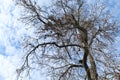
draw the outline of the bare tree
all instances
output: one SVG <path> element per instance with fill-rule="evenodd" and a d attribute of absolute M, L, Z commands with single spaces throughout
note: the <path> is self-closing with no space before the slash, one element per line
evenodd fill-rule
<path fill-rule="evenodd" d="M 116 34 L 117 27 L 117 23 L 108 12 L 104 5 L 98 3 L 91 5 L 90 5 L 84 2 L 86 1 L 80 0 L 56 0 L 48 7 L 41 7 L 35 1 L 31 0 L 19 0 L 19 4 L 23 6 L 26 12 L 22 18 L 22 22 L 23 21 L 28 24 L 32 24 L 35 30 L 34 32 L 36 36 L 28 38 L 25 42 L 25 46 L 26 54 L 24 62 L 20 69 L 16 71 L 21 74 L 23 72 L 27 70 L 34 69 L 36 69 L 35 65 L 39 65 L 40 68 L 47 68 L 46 72 L 51 76 L 51 79 L 56 80 L 107 80 L 112 76 L 107 76 L 111 70 L 114 70 L 112 66 L 114 65 L 114 69 L 116 64 L 111 64 L 109 63 L 115 59 L 111 60 L 112 51 L 110 47 L 108 46 L 110 45 L 114 42 L 114 38 Z M 114 76 L 112 75 L 118 76 L 119 73 L 120 75 L 120 71 L 118 69 L 118 74 L 114 73 L 110 74 L 110 75 Z"/>

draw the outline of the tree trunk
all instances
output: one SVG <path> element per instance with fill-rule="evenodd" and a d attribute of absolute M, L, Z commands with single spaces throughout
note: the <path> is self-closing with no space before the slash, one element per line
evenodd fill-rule
<path fill-rule="evenodd" d="M 92 80 L 98 80 L 98 76 L 96 68 L 96 65 L 93 57 L 89 52 L 89 56 L 88 57 L 91 65 L 90 70 Z"/>

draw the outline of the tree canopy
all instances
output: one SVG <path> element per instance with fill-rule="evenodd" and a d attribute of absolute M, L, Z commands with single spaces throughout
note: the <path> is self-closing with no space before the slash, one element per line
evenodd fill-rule
<path fill-rule="evenodd" d="M 22 17 L 22 21 L 28 25 L 31 25 L 34 29 L 34 36 L 31 36 L 25 40 L 25 46 L 26 54 L 24 57 L 24 62 L 21 67 L 17 70 L 20 75 L 21 76 L 22 76 L 22 72 L 29 70 L 41 68 L 46 68 L 45 74 L 48 74 L 51 78 L 51 80 L 112 80 L 116 79 L 119 80 L 120 78 L 120 68 L 119 61 L 115 60 L 114 51 L 113 47 L 110 45 L 114 42 L 115 38 L 118 28 L 118 24 L 116 20 L 112 16 L 104 5 L 100 3 L 90 4 L 87 3 L 83 0 L 54 0 L 52 4 L 48 6 L 44 7 L 39 6 L 39 5 L 36 1 L 32 0 L 19 0 L 19 5 L 23 6 L 25 10 L 24 14 L 25 13 Z M 35 66 L 40 66 L 38 67 Z"/>

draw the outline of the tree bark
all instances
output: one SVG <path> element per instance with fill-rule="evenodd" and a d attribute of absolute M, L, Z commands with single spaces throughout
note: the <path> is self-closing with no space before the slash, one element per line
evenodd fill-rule
<path fill-rule="evenodd" d="M 90 65 L 91 63 L 90 71 L 92 80 L 98 80 L 98 76 L 96 68 L 96 65 L 93 57 L 90 53 L 88 57 L 89 57 Z"/>

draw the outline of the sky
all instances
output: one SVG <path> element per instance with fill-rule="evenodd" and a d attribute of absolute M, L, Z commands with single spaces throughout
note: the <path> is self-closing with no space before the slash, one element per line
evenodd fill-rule
<path fill-rule="evenodd" d="M 18 20 L 19 16 L 20 18 L 21 11 L 19 6 L 16 6 L 15 0 L 0 0 L 0 80 L 15 80 L 16 78 L 16 69 L 19 67 L 21 59 L 20 57 L 22 57 L 23 53 L 21 49 L 21 45 L 23 37 L 23 35 L 29 33 L 25 28 L 23 24 L 19 21 Z M 113 14 L 118 18 L 120 18 L 119 13 L 120 15 L 120 9 L 119 11 L 120 5 L 120 1 L 118 0 L 105 0 L 105 4 L 107 4 L 108 5 L 110 10 L 112 11 L 112 15 Z M 48 5 L 48 0 L 38 0 L 40 1 L 40 5 Z M 119 38 L 120 34 L 116 39 L 117 41 L 114 43 L 118 46 L 118 42 L 120 42 L 120 36 Z M 91 1 L 93 0 L 86 0 L 90 3 L 92 3 Z M 115 48 L 119 50 L 119 47 Z M 42 77 L 41 80 L 44 80 Z M 36 78 L 32 79 L 35 80 L 35 79 Z"/>

